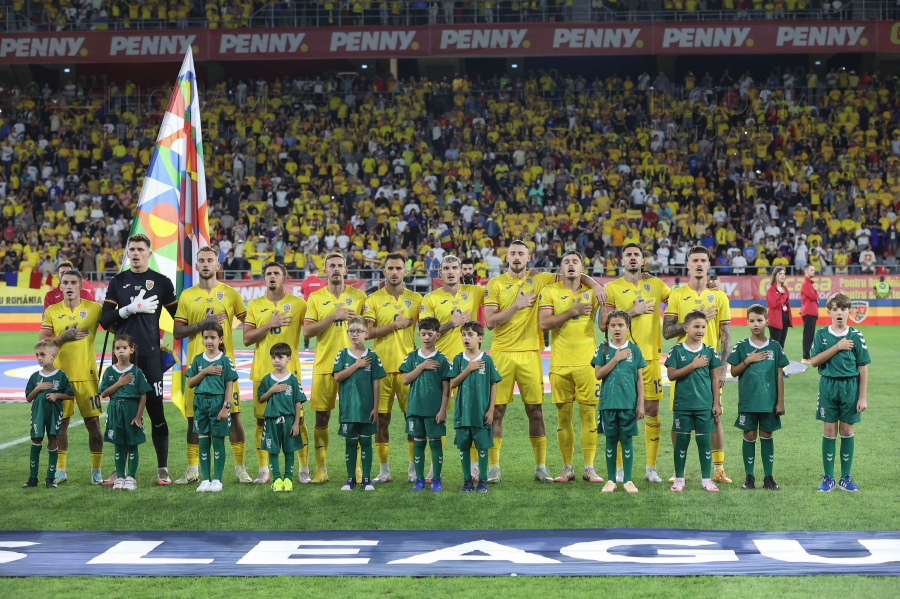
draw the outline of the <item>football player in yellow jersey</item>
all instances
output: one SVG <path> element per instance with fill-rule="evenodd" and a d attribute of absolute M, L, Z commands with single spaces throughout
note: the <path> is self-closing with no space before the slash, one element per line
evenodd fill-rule
<path fill-rule="evenodd" d="M 644 264 L 643 252 L 640 245 L 632 243 L 623 247 L 621 263 L 626 275 L 605 285 L 608 295 L 600 316 L 600 329 L 604 329 L 607 315 L 613 310 L 626 311 L 631 318 L 631 334 L 634 341 L 639 347 L 648 365 L 642 369 L 644 380 L 646 467 L 645 480 L 652 482 L 663 482 L 657 471 L 657 463 L 660 436 L 659 403 L 663 395 L 659 358 L 661 354 L 661 333 L 659 311 L 661 304 L 668 302 L 671 289 L 657 277 L 642 279 L 641 270 Z M 621 447 L 619 447 L 617 478 L 624 475 L 621 464 Z"/>
<path fill-rule="evenodd" d="M 405 288 L 403 280 L 407 273 L 404 254 L 390 253 L 384 259 L 382 271 L 385 277 L 385 286 L 367 297 L 362 314 L 369 323 L 368 339 L 375 339 L 374 348 L 381 360 L 387 376 L 380 380 L 378 404 L 378 432 L 374 435 L 375 447 L 380 466 L 379 475 L 373 478 L 372 483 L 383 483 L 391 480 L 389 464 L 389 427 L 391 420 L 391 412 L 395 397 L 404 416 L 406 415 L 408 387 L 404 386 L 399 367 L 408 354 L 415 350 L 415 328 L 423 296 Z M 408 435 L 409 455 L 408 477 L 412 483 L 416 478 L 412 453 L 413 447 L 412 436 Z"/>
<path fill-rule="evenodd" d="M 584 270 L 583 257 L 577 251 L 568 251 L 563 255 L 560 268 L 563 279 L 543 288 L 538 302 L 539 308 L 538 318 L 541 331 L 551 331 L 551 347 L 550 378 L 552 400 L 558 411 L 558 439 L 564 467 L 555 482 L 575 481 L 575 473 L 572 465 L 575 441 L 574 430 L 574 403 L 578 402 L 581 425 L 580 439 L 584 459 L 583 480 L 596 483 L 603 482 L 593 466 L 597 443 L 597 424 L 596 407 L 599 400 L 594 369 L 590 364 L 592 357 L 592 348 L 596 349 L 594 325 L 597 310 L 600 304 L 592 289 L 579 280 Z"/>
<path fill-rule="evenodd" d="M 63 301 L 49 306 L 44 313 L 39 339 L 52 339 L 60 349 L 54 365 L 68 376 L 75 394 L 75 399 L 63 402 L 63 420 L 58 433 L 58 461 L 55 482 L 66 481 L 66 454 L 68 445 L 67 430 L 76 403 L 88 431 L 91 456 L 91 483 L 103 484 L 101 471 L 103 439 L 99 424 L 99 417 L 102 411 L 99 393 L 95 346 L 94 341 L 103 306 L 95 302 L 81 298 L 84 277 L 77 270 L 69 270 L 63 274 L 60 280 L 60 288 L 64 296 Z"/>
<path fill-rule="evenodd" d="M 711 262 L 711 257 L 706 247 L 696 246 L 690 249 L 687 256 L 687 265 L 690 277 L 689 283 L 671 292 L 664 316 L 663 335 L 666 339 L 685 338 L 684 318 L 690 311 L 703 310 L 709 324 L 702 342 L 718 352 L 723 364 L 719 372 L 719 383 L 720 389 L 719 404 L 721 409 L 721 389 L 724 385 L 726 375 L 724 366 L 731 351 L 730 304 L 724 292 L 708 289 L 711 277 L 707 275 Z M 733 481 L 724 472 L 724 432 L 720 416 L 715 419 L 715 433 L 711 435 L 715 482 L 729 483 Z"/>
<path fill-rule="evenodd" d="M 314 438 L 316 462 L 317 468 L 312 482 L 318 484 L 328 481 L 326 457 L 329 441 L 329 424 L 331 412 L 335 407 L 338 385 L 331 373 L 339 350 L 350 347 L 346 324 L 349 319 L 361 314 L 367 297 L 363 291 L 347 286 L 344 281 L 347 274 L 346 263 L 342 253 L 332 252 L 326 256 L 324 267 L 327 282 L 327 286 L 310 293 L 302 334 L 307 338 L 317 337 L 313 374 L 313 378 L 310 404 L 316 415 Z"/>
<path fill-rule="evenodd" d="M 461 285 L 462 267 L 460 259 L 453 255 L 445 255 L 441 261 L 441 269 L 442 287 L 426 295 L 423 299 L 418 318 L 435 317 L 442 323 L 439 331 L 440 335 L 436 343 L 437 350 L 450 359 L 465 351 L 462 339 L 460 328 L 466 322 L 477 317 L 478 310 L 482 307 L 485 293 L 484 288 L 479 285 Z M 478 479 L 477 450 L 474 445 L 470 451 L 472 479 Z M 451 392 L 450 403 L 456 395 Z"/>
<path fill-rule="evenodd" d="M 189 338 L 186 355 L 186 363 L 190 364 L 196 356 L 206 351 L 202 339 L 203 326 L 210 323 L 217 323 L 223 326 L 225 352 L 235 364 L 232 324 L 235 317 L 243 323 L 247 313 L 241 296 L 235 289 L 217 280 L 217 272 L 219 268 L 218 251 L 208 246 L 198 249 L 196 263 L 200 283 L 182 292 L 174 320 L 173 337 L 177 339 Z M 239 483 L 248 483 L 252 480 L 245 470 L 245 432 L 240 416 L 240 394 L 236 380 L 233 385 L 233 396 L 231 400 L 231 428 L 230 441 L 235 461 L 235 473 Z M 200 482 L 199 463 L 199 439 L 193 428 L 193 404 L 194 390 L 184 383 L 184 413 L 187 419 L 187 455 L 188 469 L 182 477 L 174 481 L 175 484 L 188 484 Z"/>
<path fill-rule="evenodd" d="M 285 292 L 284 287 L 287 277 L 287 268 L 281 263 L 269 263 L 262 269 L 266 287 L 266 295 L 249 301 L 242 335 L 245 346 L 255 345 L 250 377 L 253 388 L 253 404 L 256 421 L 255 446 L 259 467 L 258 477 L 252 482 L 263 485 L 269 481 L 269 453 L 261 449 L 266 404 L 257 401 L 259 383 L 273 371 L 270 350 L 276 343 L 285 342 L 295 349 L 299 347 L 301 329 L 307 310 L 307 301 Z M 311 482 L 309 471 L 308 433 L 305 426 L 300 426 L 300 432 L 305 447 L 297 451 L 298 467 L 298 481 L 305 484 Z M 286 368 L 299 379 L 301 374 L 298 356 L 295 350 Z"/>
<path fill-rule="evenodd" d="M 543 348 L 543 334 L 538 325 L 537 298 L 544 286 L 556 282 L 556 275 L 549 273 L 529 273 L 527 265 L 530 259 L 530 249 L 520 237 L 511 242 L 507 255 L 508 272 L 492 279 L 488 283 L 484 312 L 487 327 L 494 331 L 491 349 L 491 356 L 503 380 L 498 385 L 493 422 L 494 447 L 489 450 L 489 467 L 488 482 L 500 482 L 499 453 L 502 440 L 502 421 L 508 404 L 512 402 L 514 385 L 518 384 L 529 422 L 529 432 L 535 460 L 535 480 L 542 482 L 555 482 L 546 465 L 546 435 L 541 405 L 544 397 L 542 364 L 540 352 Z M 581 280 L 605 302 L 606 295 L 599 283 L 588 277 L 582 276 Z"/>

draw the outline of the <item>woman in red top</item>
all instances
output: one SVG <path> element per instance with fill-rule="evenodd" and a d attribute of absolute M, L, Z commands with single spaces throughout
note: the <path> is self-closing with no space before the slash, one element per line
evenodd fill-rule
<path fill-rule="evenodd" d="M 804 272 L 805 276 L 801 289 L 801 316 L 804 324 L 803 335 L 803 363 L 810 363 L 810 352 L 815 333 L 818 314 L 818 294 L 813 283 L 813 278 L 816 273 L 815 265 L 809 264 L 805 268 Z"/>
<path fill-rule="evenodd" d="M 768 321 L 771 338 L 776 341 L 784 348 L 788 328 L 792 326 L 789 293 L 785 286 L 786 273 L 784 267 L 776 267 L 773 271 L 770 285 L 766 294 L 766 299 L 768 314 Z"/>

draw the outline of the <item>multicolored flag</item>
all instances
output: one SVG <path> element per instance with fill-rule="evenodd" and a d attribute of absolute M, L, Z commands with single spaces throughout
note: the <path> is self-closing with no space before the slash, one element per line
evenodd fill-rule
<path fill-rule="evenodd" d="M 153 251 L 149 267 L 171 278 L 178 298 L 182 291 L 200 282 L 196 267 L 197 250 L 210 244 L 207 197 L 206 193 L 199 98 L 192 51 L 189 47 L 184 60 L 163 119 L 141 192 L 130 234 L 143 233 L 150 238 Z M 172 371 L 172 400 L 184 414 L 183 376 L 187 344 L 187 339 L 175 341 L 174 353 L 178 360 Z M 164 311 L 160 326 L 166 331 L 172 332 L 173 322 L 168 313 Z M 128 268 L 127 254 L 122 269 Z"/>

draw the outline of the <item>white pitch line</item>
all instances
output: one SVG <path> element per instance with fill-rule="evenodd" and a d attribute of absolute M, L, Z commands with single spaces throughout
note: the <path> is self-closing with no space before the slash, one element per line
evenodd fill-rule
<path fill-rule="evenodd" d="M 25 437 L 9 442 L 0 444 L 0 450 L 3 450 L 13 446 L 27 442 L 31 440 L 31 437 Z M 80 420 L 74 423 L 70 423 L 68 429 L 84 424 L 84 420 Z M 103 414 L 99 418 L 103 418 L 107 415 Z"/>

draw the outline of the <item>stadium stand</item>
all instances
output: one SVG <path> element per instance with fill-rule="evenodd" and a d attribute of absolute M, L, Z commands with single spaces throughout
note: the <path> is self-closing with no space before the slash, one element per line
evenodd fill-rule
<path fill-rule="evenodd" d="M 616 274 L 616 252 L 630 241 L 644 245 L 650 272 L 679 275 L 688 247 L 698 242 L 713 250 L 720 274 L 764 273 L 778 264 L 798 271 L 806 263 L 818 264 L 826 274 L 896 272 L 897 203 L 900 198 L 900 132 L 897 107 L 900 80 L 833 69 L 820 80 L 814 73 L 801 80 L 789 71 L 755 82 L 749 73 L 692 74 L 676 82 L 644 72 L 587 81 L 576 73 L 556 76 L 540 71 L 517 79 L 498 74 L 487 80 L 460 75 L 444 79 L 318 78 L 225 82 L 206 88 L 203 119 L 211 226 L 228 278 L 258 277 L 261 265 L 274 257 L 300 273 L 336 248 L 347 253 L 351 276 L 371 276 L 387 252 L 400 248 L 408 254 L 412 275 L 423 281 L 437 275 L 439 258 L 449 252 L 475 257 L 478 276 L 498 274 L 510 241 L 522 234 L 534 247 L 534 267 L 552 268 L 569 248 L 585 253 L 593 274 Z M 0 198 L 3 202 L 0 271 L 52 273 L 63 258 L 99 278 L 116 272 L 169 90 L 149 96 L 130 83 L 105 90 L 84 88 L 72 80 L 59 90 L 33 85 L 0 89 Z"/>

